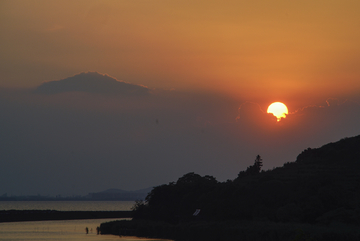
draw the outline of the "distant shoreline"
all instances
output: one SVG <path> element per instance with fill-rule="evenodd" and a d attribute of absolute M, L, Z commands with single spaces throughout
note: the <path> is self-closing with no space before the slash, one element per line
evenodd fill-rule
<path fill-rule="evenodd" d="M 90 219 L 116 218 L 132 218 L 132 211 L 67 211 L 45 210 L 0 210 L 0 223 L 5 222 L 9 222 L 32 221 L 41 221 L 62 220 Z"/>
<path fill-rule="evenodd" d="M 93 198 L 92 199 L 86 198 L 75 198 L 69 197 L 63 198 L 43 197 L 29 197 L 16 196 L 12 197 L 0 197 L 0 202 L 13 201 L 132 201 L 141 200 L 145 198 L 133 199 L 135 198 L 102 198 L 104 199 L 98 198 L 99 199 Z"/>

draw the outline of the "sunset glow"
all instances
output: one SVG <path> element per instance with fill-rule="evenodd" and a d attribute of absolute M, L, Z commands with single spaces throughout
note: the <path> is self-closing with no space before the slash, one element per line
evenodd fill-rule
<path fill-rule="evenodd" d="M 280 102 L 275 102 L 268 106 L 267 113 L 272 113 L 276 118 L 277 116 L 277 121 L 280 121 L 281 118 L 286 118 L 286 114 L 288 114 L 288 110 L 285 104 L 284 104 Z"/>
<path fill-rule="evenodd" d="M 263 170 L 282 166 L 286 162 L 295 161 L 302 149 L 322 146 L 327 143 L 360 134 L 360 13 L 360 1 L 299 1 L 277 0 L 242 1 L 94 0 L 35 0 L 31 1 L 12 0 L 0 2 L 0 141 L 1 145 L 0 154 L 0 200 L 17 195 L 77 196 L 113 188 L 137 190 L 175 181 L 185 173 L 201 171 L 201 175 L 213 175 L 220 180 L 233 180 L 253 163 L 255 155 L 259 155 L 264 159 Z"/>
<path fill-rule="evenodd" d="M 334 2 L 330 5 L 325 1 L 314 3 L 280 1 L 276 8 L 264 0 L 259 3 L 231 1 L 227 3 L 216 2 L 204 11 L 204 7 L 209 4 L 205 1 L 187 3 L 172 1 L 93 1 L 66 2 L 58 1 L 37 1 L 33 4 L 25 4 L 21 1 L 9 1 L 1 7 L 2 25 L 0 25 L 4 38 L 0 40 L 3 49 L 2 60 L 5 64 L 1 76 L 1 87 L 34 87 L 45 81 L 62 79 L 84 71 L 96 71 L 110 75 L 133 84 L 141 84 L 151 88 L 188 89 L 219 91 L 235 97 L 241 96 L 245 99 L 253 100 L 255 95 L 269 99 L 274 97 L 281 98 L 302 94 L 310 86 L 314 91 L 332 97 L 339 89 L 337 82 L 341 80 L 341 91 L 352 91 L 360 88 L 359 76 L 360 72 L 357 67 L 358 45 L 360 37 L 355 26 L 360 20 L 357 10 L 360 6 L 358 2 Z M 34 66 L 26 71 L 18 71 L 17 66 Z M 37 63 L 29 56 L 38 56 Z M 346 9 L 339 13 L 337 9 Z"/>

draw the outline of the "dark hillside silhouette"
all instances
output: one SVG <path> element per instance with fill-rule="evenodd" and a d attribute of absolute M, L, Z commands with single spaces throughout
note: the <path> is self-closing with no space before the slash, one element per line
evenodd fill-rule
<path fill-rule="evenodd" d="M 248 167 L 246 171 L 242 171 L 235 180 L 222 183 L 217 182 L 214 177 L 189 173 L 180 178 L 176 183 L 171 183 L 154 188 L 147 197 L 142 206 L 134 210 L 134 218 L 159 220 L 173 222 L 178 222 L 190 217 L 196 209 L 201 209 L 201 218 L 216 220 L 223 219 L 243 219 L 247 220 L 262 219 L 287 222 L 291 221 L 311 223 L 323 222 L 328 223 L 334 220 L 349 223 L 360 223 L 360 136 L 356 137 L 343 139 L 338 142 L 328 144 L 316 149 L 308 149 L 302 152 L 294 163 L 285 163 L 283 167 L 276 168 L 272 170 L 260 172 L 262 161 L 260 155 L 256 157 L 254 165 Z"/>
<path fill-rule="evenodd" d="M 189 173 L 178 179 L 178 181 L 156 187 L 149 193 L 144 202 L 138 202 L 133 210 L 134 222 L 144 220 L 161 222 L 178 227 L 183 227 L 184 223 L 203 222 L 212 222 L 219 223 L 230 221 L 242 221 L 253 222 L 257 221 L 275 223 L 298 223 L 316 225 L 331 225 L 335 223 L 341 223 L 341 225 L 360 225 L 360 136 L 345 138 L 335 143 L 331 143 L 315 149 L 308 148 L 299 155 L 295 162 L 285 164 L 281 167 L 266 171 L 260 171 L 262 164 L 261 156 L 256 157 L 254 165 L 241 172 L 236 179 L 218 183 L 214 177 L 208 176 L 203 177 L 194 173 Z M 197 209 L 202 210 L 196 218 L 192 215 Z M 326 240 L 325 236 L 321 240 Z"/>

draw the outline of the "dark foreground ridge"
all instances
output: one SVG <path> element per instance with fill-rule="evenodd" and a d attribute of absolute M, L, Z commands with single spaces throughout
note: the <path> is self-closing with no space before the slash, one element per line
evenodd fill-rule
<path fill-rule="evenodd" d="M 172 224 L 146 220 L 135 220 L 133 221 L 115 221 L 101 224 L 100 229 L 102 234 L 110 234 L 124 236 L 134 236 L 161 239 L 168 239 L 178 241 L 233 241 L 237 240 L 246 241 L 253 241 L 262 240 L 271 241 L 356 241 L 360 240 L 358 226 L 346 226 L 339 224 L 335 224 L 331 226 L 314 225 L 301 223 L 287 223 L 263 221 L 243 221 L 239 220 L 217 221 L 195 221 L 176 224 Z"/>
<path fill-rule="evenodd" d="M 85 219 L 91 219 L 114 218 L 131 218 L 131 211 L 66 211 L 44 210 L 9 210 L 5 211 L 3 209 L 0 213 L 0 222 L 6 222 L 29 221 L 34 221 L 57 220 L 64 220 Z"/>
<path fill-rule="evenodd" d="M 308 148 L 301 153 L 294 162 L 286 163 L 281 167 L 266 171 L 261 171 L 262 161 L 260 156 L 256 157 L 254 165 L 248 167 L 246 171 L 241 171 L 235 179 L 224 182 L 219 182 L 212 176 L 203 176 L 193 173 L 188 173 L 174 182 L 156 187 L 149 193 L 144 202 L 137 202 L 134 208 L 132 221 L 120 221 L 101 224 L 102 234 L 132 235 L 180 240 L 219 240 L 223 241 L 232 240 L 340 240 L 360 240 L 360 165 L 360 136 L 345 138 L 335 143 L 331 143 L 315 149 Z"/>

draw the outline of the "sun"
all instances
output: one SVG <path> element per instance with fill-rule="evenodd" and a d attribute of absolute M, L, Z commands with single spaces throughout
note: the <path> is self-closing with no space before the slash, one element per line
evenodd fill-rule
<path fill-rule="evenodd" d="M 277 121 L 280 121 L 281 118 L 286 118 L 286 114 L 288 114 L 288 109 L 286 105 L 280 102 L 275 102 L 271 104 L 270 104 L 267 110 L 267 113 L 272 113 L 277 119 Z"/>

